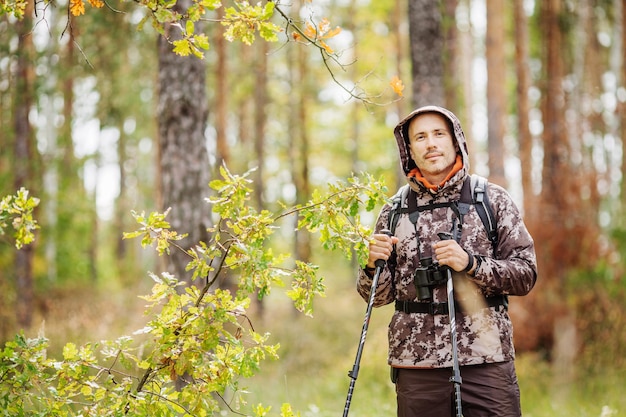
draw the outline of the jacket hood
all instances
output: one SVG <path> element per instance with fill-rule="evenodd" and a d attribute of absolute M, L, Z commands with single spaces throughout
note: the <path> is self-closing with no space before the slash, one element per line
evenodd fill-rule
<path fill-rule="evenodd" d="M 409 172 L 416 168 L 416 164 L 411 157 L 408 145 L 408 128 L 411 120 L 420 114 L 429 113 L 436 113 L 441 115 L 449 122 L 449 126 L 454 139 L 456 141 L 457 153 L 461 155 L 463 167 L 461 171 L 463 177 L 469 172 L 470 165 L 466 139 L 459 120 L 452 112 L 444 108 L 436 106 L 424 106 L 413 111 L 401 121 L 397 125 L 394 130 L 394 135 L 397 142 L 400 157 L 400 161 L 403 172 L 408 177 Z"/>

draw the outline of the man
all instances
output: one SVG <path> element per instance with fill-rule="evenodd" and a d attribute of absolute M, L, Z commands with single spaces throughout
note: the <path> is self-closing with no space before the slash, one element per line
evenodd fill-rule
<path fill-rule="evenodd" d="M 394 130 L 403 170 L 410 188 L 407 199 L 413 199 L 413 207 L 422 207 L 415 223 L 407 210 L 401 212 L 392 237 L 379 232 L 387 227 L 392 205 L 385 205 L 379 215 L 370 245 L 368 262 L 359 275 L 357 290 L 366 301 L 369 297 L 376 259 L 389 260 L 380 275 L 375 297 L 375 307 L 395 303 L 396 309 L 389 326 L 389 359 L 397 395 L 397 413 L 399 417 L 448 417 L 454 414 L 454 387 L 451 381 L 453 361 L 445 282 L 435 280 L 433 286 L 416 285 L 415 272 L 425 258 L 432 258 L 442 270 L 449 267 L 453 274 L 456 311 L 457 347 L 462 382 L 461 387 L 462 410 L 465 417 L 488 416 L 508 417 L 521 415 L 519 389 L 515 370 L 512 326 L 508 313 L 508 295 L 524 296 L 533 288 L 537 276 L 534 244 L 511 197 L 502 187 L 492 184 L 487 187 L 487 195 L 497 223 L 497 246 L 493 246 L 487 235 L 486 229 L 474 205 L 464 215 L 453 202 L 460 201 L 463 184 L 469 175 L 469 159 L 466 141 L 459 121 L 454 114 L 444 108 L 428 106 L 414 111 L 398 124 Z M 456 235 L 458 240 L 438 237 L 441 232 Z"/>

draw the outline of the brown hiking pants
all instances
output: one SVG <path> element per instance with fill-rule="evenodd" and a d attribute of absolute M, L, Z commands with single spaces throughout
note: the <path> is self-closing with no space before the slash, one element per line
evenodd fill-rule
<path fill-rule="evenodd" d="M 507 362 L 479 365 L 463 366 L 460 371 L 462 380 L 461 389 L 462 411 L 464 417 L 521 417 L 520 393 L 515 370 L 514 361 Z M 397 395 L 397 417 L 448 417 L 455 416 L 454 397 L 454 387 L 450 379 L 452 372 L 451 368 L 437 369 L 401 369 L 396 369 L 397 373 L 396 391 Z"/>

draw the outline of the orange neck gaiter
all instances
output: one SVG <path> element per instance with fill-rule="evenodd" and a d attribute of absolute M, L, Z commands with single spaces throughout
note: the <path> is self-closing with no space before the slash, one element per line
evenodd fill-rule
<path fill-rule="evenodd" d="M 442 185 L 447 181 L 455 174 L 462 169 L 463 165 L 462 159 L 461 155 L 457 155 L 454 165 L 451 170 L 446 177 L 440 184 L 436 185 L 432 184 L 422 175 L 421 171 L 417 167 L 410 171 L 408 175 L 409 178 L 414 178 L 423 185 L 427 188 L 431 190 L 435 190 Z"/>

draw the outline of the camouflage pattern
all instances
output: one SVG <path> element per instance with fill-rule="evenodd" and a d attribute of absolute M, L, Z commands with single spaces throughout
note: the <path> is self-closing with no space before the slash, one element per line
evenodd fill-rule
<path fill-rule="evenodd" d="M 520 212 L 506 190 L 490 182 L 488 189 L 488 196 L 497 219 L 499 243 L 495 254 L 479 215 L 473 208 L 464 216 L 460 244 L 465 250 L 480 258 L 480 263 L 473 277 L 463 273 L 453 273 L 455 298 L 466 312 L 456 314 L 459 361 L 461 365 L 501 362 L 514 359 L 513 332 L 511 321 L 505 306 L 485 307 L 484 297 L 496 295 L 524 296 L 533 288 L 537 276 L 536 259 L 533 240 L 525 227 Z M 393 278 L 386 265 L 380 276 L 375 298 L 375 306 L 382 306 L 400 300 L 418 301 L 413 275 L 420 258 L 433 257 L 433 244 L 439 240 L 437 232 L 451 232 L 456 215 L 449 207 L 422 211 L 415 227 L 406 214 L 401 216 L 394 234 L 400 240 L 396 246 L 397 264 Z M 436 368 L 453 366 L 448 314 L 406 313 L 395 310 L 389 326 L 389 364 L 395 367 L 420 368 Z M 415 167 L 405 143 L 406 127 L 409 121 L 418 114 L 426 112 L 437 112 L 449 118 L 463 161 L 463 168 L 436 191 L 429 190 L 407 176 L 411 188 L 417 192 L 418 205 L 459 200 L 462 184 L 469 171 L 467 144 L 459 122 L 455 115 L 443 108 L 429 106 L 414 111 L 395 128 L 394 133 L 398 144 L 402 166 L 406 175 Z M 361 270 L 357 283 L 357 290 L 364 299 L 368 301 L 373 278 Z M 377 232 L 386 227 L 391 206 L 385 205 L 380 213 L 375 227 Z M 446 285 L 433 288 L 433 302 L 447 302 Z"/>

